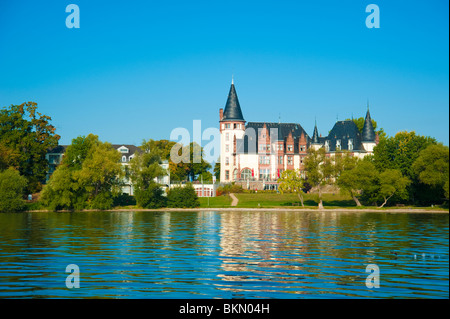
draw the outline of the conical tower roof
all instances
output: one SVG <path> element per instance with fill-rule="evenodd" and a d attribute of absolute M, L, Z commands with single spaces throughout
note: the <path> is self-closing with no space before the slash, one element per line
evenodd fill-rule
<path fill-rule="evenodd" d="M 239 102 L 236 92 L 235 87 L 233 82 L 232 82 L 225 108 L 224 110 L 223 117 L 222 121 L 245 121 L 243 117 L 242 111 Z"/>
<path fill-rule="evenodd" d="M 317 124 L 315 124 L 314 130 L 312 138 L 312 144 L 320 144 L 319 140 L 319 136 L 317 126 Z"/>
<path fill-rule="evenodd" d="M 366 114 L 365 121 L 362 132 L 362 142 L 375 142 L 375 137 L 376 137 L 372 122 L 370 115 L 369 109 L 368 109 Z"/>

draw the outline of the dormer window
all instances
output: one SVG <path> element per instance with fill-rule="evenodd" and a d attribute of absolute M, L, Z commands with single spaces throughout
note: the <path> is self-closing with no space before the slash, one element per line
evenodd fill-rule
<path fill-rule="evenodd" d="M 336 150 L 340 150 L 341 148 L 341 140 L 339 139 L 337 140 L 336 141 Z"/>
<path fill-rule="evenodd" d="M 129 152 L 128 148 L 124 147 L 120 147 L 122 148 L 119 148 L 119 152 L 122 153 L 124 153 L 125 154 Z"/>
<path fill-rule="evenodd" d="M 348 142 L 348 149 L 349 151 L 353 150 L 353 139 L 349 139 Z"/>
<path fill-rule="evenodd" d="M 288 145 L 287 148 L 287 149 L 290 153 L 293 149 L 292 145 Z"/>
<path fill-rule="evenodd" d="M 325 143 L 325 149 L 327 153 L 329 150 L 329 140 L 326 140 Z"/>

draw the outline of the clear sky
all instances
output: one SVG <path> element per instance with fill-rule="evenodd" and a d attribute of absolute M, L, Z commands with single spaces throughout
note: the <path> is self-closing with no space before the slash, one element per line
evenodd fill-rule
<path fill-rule="evenodd" d="M 336 121 L 365 115 L 368 99 L 372 116 L 390 137 L 403 130 L 434 137 L 448 146 L 449 142 L 449 6 L 448 0 L 416 1 L 343 0 L 339 1 L 244 1 L 195 1 L 111 1 L 93 0 L 46 1 L 0 0 L 0 107 L 31 101 L 37 102 L 40 111 L 50 116 L 61 138 L 60 144 L 69 144 L 74 137 L 91 133 L 99 135 L 100 139 L 115 144 L 141 144 L 143 139 L 169 139 L 171 131 L 178 126 L 192 130 L 192 120 L 202 120 L 202 128 L 218 127 L 219 109 L 225 104 L 233 75 L 244 118 L 248 121 L 299 122 L 311 137 L 316 119 L 321 135 L 327 135 Z M 367 28 L 365 7 L 373 2 L 380 8 L 380 29 Z M 66 5 L 76 3 L 80 10 L 80 29 L 66 28 Z"/>

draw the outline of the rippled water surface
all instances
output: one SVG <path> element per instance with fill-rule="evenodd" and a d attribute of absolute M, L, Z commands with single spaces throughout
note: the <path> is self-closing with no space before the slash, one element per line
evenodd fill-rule
<path fill-rule="evenodd" d="M 333 212 L 213 212 L 120 212 L 0 214 L 0 298 L 226 298 L 449 298 L 449 214 Z M 80 288 L 67 289 L 65 267 L 70 264 L 77 264 L 80 270 Z M 366 267 L 375 263 L 380 269 L 380 288 L 366 288 Z"/>

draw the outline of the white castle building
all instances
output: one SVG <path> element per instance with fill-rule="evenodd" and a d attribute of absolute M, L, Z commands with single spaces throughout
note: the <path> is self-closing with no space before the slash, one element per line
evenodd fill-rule
<path fill-rule="evenodd" d="M 220 183 L 238 182 L 252 188 L 276 188 L 278 178 L 284 170 L 297 169 L 304 175 L 303 161 L 310 146 L 316 149 L 324 147 L 329 157 L 339 151 L 349 151 L 353 156 L 362 157 L 372 153 L 374 147 L 378 141 L 378 137 L 375 133 L 369 111 L 367 110 L 364 127 L 361 133 L 353 120 L 337 121 L 327 137 L 320 136 L 316 124 L 311 138 L 299 123 L 248 122 L 244 119 L 235 88 L 234 83 L 232 82 L 225 108 L 219 110 L 220 118 L 220 159 L 221 163 L 220 178 Z"/>

